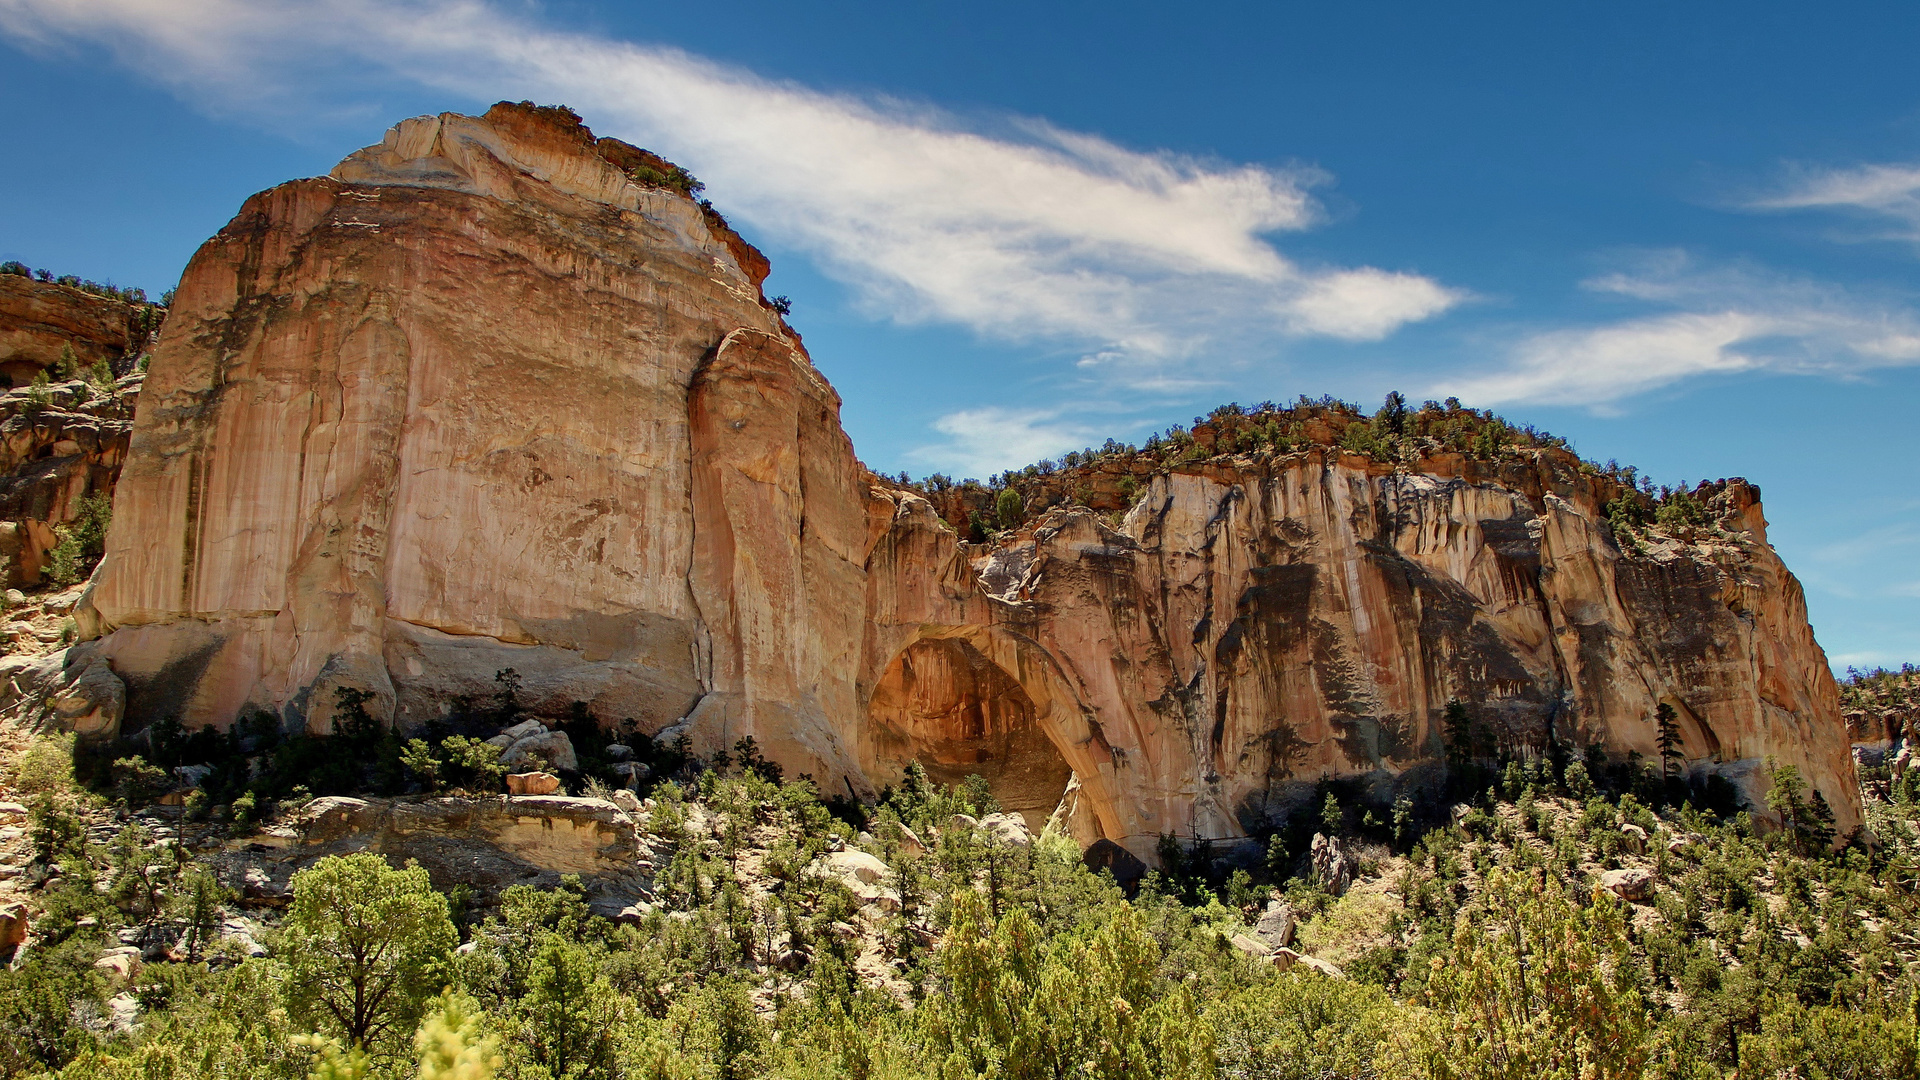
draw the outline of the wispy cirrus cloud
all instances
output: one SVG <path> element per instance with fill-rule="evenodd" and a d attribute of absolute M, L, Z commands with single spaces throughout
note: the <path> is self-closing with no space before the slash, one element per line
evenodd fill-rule
<path fill-rule="evenodd" d="M 957 469 L 962 475 L 985 477 L 1003 469 L 1032 463 L 1098 442 L 1101 437 L 1091 426 L 1066 416 L 1063 409 L 1010 409 L 997 406 L 951 412 L 936 420 L 933 428 L 946 438 L 944 442 L 910 451 L 909 457 L 937 468 Z"/>
<path fill-rule="evenodd" d="M 1311 190 L 1329 179 L 1314 169 L 1222 164 L 1171 153 L 1138 151 L 1038 121 L 1016 120 L 990 135 L 933 108 L 821 92 L 764 78 L 680 51 L 554 30 L 478 0 L 0 0 L 0 30 L 21 41 L 104 44 L 124 63 L 192 98 L 220 107 L 352 94 L 343 73 L 371 70 L 483 101 L 503 96 L 568 102 L 601 130 L 659 149 L 701 174 L 725 210 L 776 242 L 808 253 L 825 271 L 849 284 L 870 315 L 905 322 L 944 322 L 1005 340 L 1049 342 L 1098 359 L 1121 383 L 1155 386 L 1205 350 L 1309 336 L 1372 341 L 1452 308 L 1465 294 L 1419 274 L 1369 267 L 1317 267 L 1288 258 L 1267 237 L 1314 226 L 1322 217 Z"/>
<path fill-rule="evenodd" d="M 1750 373 L 1850 376 L 1878 368 L 1920 364 L 1920 317 L 1900 298 L 1862 296 L 1836 286 L 1742 266 L 1704 267 L 1681 251 L 1642 255 L 1630 268 L 1599 276 L 1582 283 L 1589 292 L 1642 302 L 1661 310 L 1601 324 L 1528 333 L 1510 345 L 1504 366 L 1442 383 L 1436 390 L 1485 404 L 1528 403 L 1608 408 L 1625 398 L 1698 377 Z"/>
<path fill-rule="evenodd" d="M 1847 169 L 1797 169 L 1787 184 L 1773 194 L 1749 200 L 1744 205 L 1751 209 L 1772 210 L 1810 209 L 1848 212 L 1878 221 L 1885 231 L 1875 234 L 1875 238 L 1920 241 L 1920 164 L 1873 164 Z"/>

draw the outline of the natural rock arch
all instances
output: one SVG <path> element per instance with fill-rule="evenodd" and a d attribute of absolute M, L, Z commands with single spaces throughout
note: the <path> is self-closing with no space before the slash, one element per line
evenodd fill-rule
<path fill-rule="evenodd" d="M 921 626 L 893 651 L 866 696 L 868 716 L 859 747 L 865 772 L 876 780 L 897 778 L 909 762 L 918 759 L 935 781 L 954 784 L 977 772 L 1004 808 L 1021 813 L 1037 830 L 1066 795 L 1071 797 L 1069 829 L 1082 843 L 1123 834 L 1101 764 L 1110 766 L 1104 746 L 1092 735 L 1083 708 L 1052 657 L 1034 643 L 1002 627 L 964 626 Z"/>

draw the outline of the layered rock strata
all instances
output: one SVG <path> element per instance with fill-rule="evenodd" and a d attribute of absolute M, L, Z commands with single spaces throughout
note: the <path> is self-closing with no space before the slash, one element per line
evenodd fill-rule
<path fill-rule="evenodd" d="M 26 386 L 40 372 L 56 366 L 70 350 L 73 362 L 83 371 L 104 359 L 117 375 L 126 375 L 160 323 L 164 310 L 156 305 L 132 303 L 61 283 L 36 281 L 21 274 L 0 274 L 0 387 Z"/>
<path fill-rule="evenodd" d="M 1850 828 L 1859 820 L 1844 722 L 1796 583 L 1768 546 L 1755 492 L 1732 482 L 1714 498 L 1720 523 L 1694 537 L 1620 544 L 1605 521 L 1606 487 L 1560 450 L 1509 452 L 1497 463 L 1446 455 L 1393 465 L 1328 447 L 1172 465 L 1143 476 L 1122 521 L 1064 506 L 992 546 L 968 545 L 925 498 L 866 473 L 839 425 L 837 396 L 760 291 L 766 262 L 631 146 L 595 138 L 568 113 L 502 104 L 483 117 L 410 119 L 332 172 L 258 195 L 189 265 L 143 392 L 104 564 L 85 619 L 124 686 L 129 732 L 167 715 L 218 726 L 251 709 L 324 733 L 340 687 L 371 691 L 376 715 L 415 727 L 493 689 L 496 671 L 518 671 L 523 709 L 560 716 L 575 704 L 711 753 L 751 734 L 769 756 L 833 792 L 868 797 L 917 759 L 942 780 L 976 774 L 1033 824 L 1052 816 L 1085 844 L 1151 859 L 1159 836 L 1226 839 L 1258 833 L 1324 777 L 1367 777 L 1381 793 L 1432 779 L 1448 700 L 1470 701 L 1480 725 L 1513 754 L 1591 743 L 1656 760 L 1655 706 L 1680 713 L 1687 760 L 1756 788 L 1762 758 L 1799 765 Z"/>

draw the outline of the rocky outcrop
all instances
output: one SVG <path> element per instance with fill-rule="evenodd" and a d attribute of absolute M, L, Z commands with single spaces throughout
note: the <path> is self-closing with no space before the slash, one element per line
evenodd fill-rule
<path fill-rule="evenodd" d="M 264 708 L 317 731 L 329 730 L 337 688 L 369 690 L 374 714 L 414 725 L 443 714 L 457 695 L 490 695 L 497 670 L 515 668 L 531 712 L 560 715 L 576 700 L 612 722 L 630 717 L 650 732 L 684 717 L 712 691 L 756 703 L 763 662 L 707 632 L 695 569 L 693 382 L 703 366 L 765 361 L 810 368 L 761 294 L 739 239 L 683 193 L 634 182 L 571 115 L 502 104 L 482 119 L 449 115 L 409 120 L 323 178 L 289 183 L 255 197 L 190 263 L 152 363 L 94 603 L 138 724 L 172 711 L 191 724 L 226 723 L 243 707 Z M 722 482 L 731 462 L 714 460 L 701 473 Z M 742 579 L 772 563 L 741 561 Z"/>
<path fill-rule="evenodd" d="M 1761 758 L 1799 765 L 1849 829 L 1859 820 L 1845 727 L 1797 585 L 1768 546 L 1755 490 L 1731 480 L 1708 493 L 1717 521 L 1681 536 L 1614 537 L 1605 509 L 1613 485 L 1551 447 L 1385 461 L 1336 448 L 1338 425 L 1303 421 L 1284 452 L 1243 453 L 1196 428 L 1193 454 L 1031 493 L 1045 516 L 988 546 L 962 542 L 974 504 L 942 507 L 864 471 L 838 423 L 838 397 L 760 291 L 765 261 L 638 148 L 595 138 L 568 112 L 502 104 L 483 117 L 417 117 L 322 177 L 259 194 L 189 265 L 142 394 L 107 551 L 84 619 L 124 690 L 129 732 L 167 715 L 218 726 L 251 709 L 324 733 L 342 688 L 366 693 L 375 716 L 416 727 L 494 689 L 501 668 L 520 674 L 517 705 L 537 717 L 589 711 L 711 754 L 751 735 L 769 757 L 834 793 L 870 796 L 918 759 L 940 780 L 981 775 L 1022 827 L 1049 820 L 1115 867 L 1153 860 L 1160 835 L 1229 840 L 1261 832 L 1326 777 L 1360 777 L 1380 795 L 1435 780 L 1445 705 L 1457 697 L 1508 754 L 1592 744 L 1656 761 L 1655 706 L 1678 711 L 1688 762 L 1758 789 Z"/>
<path fill-rule="evenodd" d="M 31 587 L 42 583 L 50 551 L 59 541 L 54 530 L 81 517 L 88 497 L 110 499 L 128 449 L 142 376 L 134 372 L 103 388 L 76 379 L 37 390 L 15 389 L 0 396 L 0 582 L 9 587 Z"/>
<path fill-rule="evenodd" d="M 37 281 L 22 274 L 0 273 L 0 388 L 26 386 L 41 371 L 57 366 L 69 350 L 80 371 L 106 360 L 116 376 L 126 375 L 160 323 L 164 308 L 93 293 L 76 286 L 50 281 Z"/>
<path fill-rule="evenodd" d="M 1603 510 L 1612 489 L 1563 450 L 1514 451 L 1493 467 L 1451 455 L 1394 465 L 1319 445 L 1302 451 L 1179 464 L 1153 477 L 1118 528 L 1090 510 L 1058 509 L 986 552 L 957 544 L 951 529 L 918 494 L 894 490 L 895 522 L 875 552 L 870 587 L 869 701 L 885 702 L 895 660 L 929 638 L 965 640 L 1017 679 L 1075 776 L 1092 831 L 1145 854 L 1142 836 L 1245 836 L 1292 811 L 1323 777 L 1369 777 L 1383 798 L 1405 783 L 1431 783 L 1444 750 L 1441 718 L 1450 699 L 1469 703 L 1476 722 L 1504 754 L 1544 754 L 1554 742 L 1658 762 L 1656 706 L 1675 707 L 1690 768 L 1719 772 L 1759 801 L 1764 758 L 1795 765 L 1838 808 L 1843 832 L 1859 824 L 1857 787 L 1834 682 L 1808 627 L 1800 588 L 1768 545 L 1755 490 L 1735 480 L 1710 498 L 1719 520 L 1686 540 L 1655 534 L 1620 545 Z M 877 772 L 914 753 L 886 742 L 891 712 L 876 709 L 863 760 Z"/>
<path fill-rule="evenodd" d="M 637 820 L 614 804 L 597 799 L 536 795 L 490 799 L 444 798 L 401 800 L 369 800 L 339 797 L 318 798 L 283 822 L 236 841 L 225 872 L 237 880 L 248 880 L 256 902 L 284 900 L 292 874 L 326 856 L 366 850 L 386 856 L 390 862 L 419 861 L 442 890 L 464 884 L 490 902 L 505 888 L 516 884 L 557 885 L 563 875 L 579 875 L 591 896 L 630 899 L 646 894 L 652 873 Z"/>

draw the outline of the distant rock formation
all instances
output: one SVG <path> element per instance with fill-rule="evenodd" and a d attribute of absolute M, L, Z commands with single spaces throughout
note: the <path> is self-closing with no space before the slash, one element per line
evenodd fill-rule
<path fill-rule="evenodd" d="M 48 551 L 58 542 L 53 529 L 76 519 L 89 495 L 110 497 L 128 446 L 141 378 L 135 363 L 162 322 L 164 308 L 91 293 L 77 287 L 0 272 L 0 583 L 12 588 L 40 585 Z M 108 370 L 104 383 L 97 386 L 80 377 L 104 361 Z M 30 386 L 44 372 L 50 385 L 34 392 Z"/>
<path fill-rule="evenodd" d="M 69 349 L 81 370 L 104 360 L 112 367 L 114 376 L 126 375 L 161 323 L 164 308 L 97 294 L 72 285 L 31 279 L 23 274 L 0 273 L 0 389 L 28 385 L 39 372 L 54 367 Z"/>
<path fill-rule="evenodd" d="M 125 731 L 168 717 L 220 726 L 253 709 L 320 733 L 330 730 L 338 688 L 365 690 L 377 717 L 415 727 L 493 689 L 499 668 L 519 672 L 521 708 L 561 716 L 576 703 L 710 753 L 752 734 L 768 756 L 832 792 L 871 796 L 917 758 L 939 779 L 983 775 L 1005 805 L 1036 826 L 1052 812 L 1086 846 L 1109 840 L 1149 863 L 1160 835 L 1228 840 L 1257 832 L 1326 776 L 1364 777 L 1383 792 L 1432 777 L 1444 704 L 1457 696 L 1515 753 L 1592 742 L 1655 759 L 1653 708 L 1665 701 L 1680 714 L 1687 759 L 1749 785 L 1763 756 L 1799 765 L 1849 829 L 1860 819 L 1845 726 L 1797 584 L 1769 548 L 1755 494 L 1742 483 L 1718 495 L 1719 532 L 1622 551 L 1605 522 L 1605 488 L 1559 450 L 1387 464 L 1317 443 L 1283 454 L 1221 456 L 1148 471 L 1117 526 L 1086 507 L 1059 506 L 994 545 L 969 545 L 925 498 L 865 471 L 838 422 L 839 399 L 759 288 L 768 266 L 656 156 L 591 134 L 570 112 L 501 103 L 480 119 L 449 114 L 407 120 L 325 176 L 257 194 L 188 266 L 142 396 L 105 561 L 80 618 L 125 686 Z"/>

